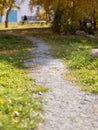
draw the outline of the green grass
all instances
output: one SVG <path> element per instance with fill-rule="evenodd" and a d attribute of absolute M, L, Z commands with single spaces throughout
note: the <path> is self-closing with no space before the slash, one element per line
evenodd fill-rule
<path fill-rule="evenodd" d="M 71 81 L 76 84 L 76 85 L 81 86 L 82 90 L 84 90 L 90 92 L 98 93 L 98 58 L 91 57 L 89 54 L 90 49 L 94 48 L 98 48 L 98 41 L 93 40 L 88 38 L 76 36 L 61 36 L 54 34 L 47 32 L 49 33 L 43 32 L 44 33 L 35 32 L 37 33 L 32 33 L 30 34 L 38 37 L 41 38 L 46 41 L 53 46 L 52 55 L 57 58 L 59 59 L 63 59 L 63 60 L 65 64 L 69 70 L 69 73 L 65 74 L 64 77 L 66 79 Z"/>
<path fill-rule="evenodd" d="M 35 83 L 34 79 L 31 78 L 27 76 L 27 73 L 23 65 L 23 61 L 28 58 L 29 54 L 29 50 L 34 47 L 31 42 L 25 39 L 26 38 L 21 38 L 17 36 L 15 36 L 4 34 L 0 34 L 0 130 L 32 130 L 36 128 L 38 124 L 38 123 L 41 119 L 40 113 L 44 110 L 43 109 L 42 105 L 43 99 L 42 99 L 38 96 L 37 95 L 38 92 L 43 92 L 47 91 L 47 89 L 40 86 Z"/>

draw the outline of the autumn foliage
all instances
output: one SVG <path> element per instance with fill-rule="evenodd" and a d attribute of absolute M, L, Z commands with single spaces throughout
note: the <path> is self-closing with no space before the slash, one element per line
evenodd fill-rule
<path fill-rule="evenodd" d="M 74 29 L 78 26 L 79 26 L 79 20 L 81 20 L 81 21 L 85 18 L 87 19 L 88 17 L 92 17 L 94 21 L 95 21 L 98 16 L 98 0 L 84 0 L 86 1 L 80 0 L 31 0 L 30 3 L 30 5 L 39 5 L 43 6 L 47 13 L 48 14 L 52 15 L 54 17 L 53 26 L 54 31 L 59 32 L 65 31 L 66 33 L 66 25 L 69 29 L 70 31 L 72 28 L 74 33 Z M 54 14 L 54 15 L 50 13 L 53 12 Z"/>

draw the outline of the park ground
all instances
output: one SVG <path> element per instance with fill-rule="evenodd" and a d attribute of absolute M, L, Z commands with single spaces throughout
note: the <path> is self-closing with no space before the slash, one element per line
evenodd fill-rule
<path fill-rule="evenodd" d="M 0 58 L 1 62 L 0 65 L 2 69 L 0 71 L 1 71 L 0 75 L 0 85 L 2 90 L 0 93 L 1 97 L 0 98 L 0 102 L 1 106 L 0 108 L 2 112 L 0 116 L 0 127 L 5 130 L 7 127 L 9 130 L 13 130 L 13 127 L 15 130 L 24 129 L 28 129 L 35 128 L 40 120 L 41 120 L 40 112 L 44 110 L 43 109 L 42 105 L 43 99 L 39 97 L 38 93 L 41 92 L 46 92 L 48 89 L 41 86 L 36 83 L 35 80 L 27 76 L 28 69 L 26 69 L 23 65 L 24 60 L 34 57 L 35 57 L 34 53 L 30 53 L 37 47 L 29 40 L 26 40 L 24 37 L 14 36 L 11 34 L 4 34 L 4 31 L 3 34 L 1 32 L 0 39 Z M 26 35 L 32 36 L 36 37 L 45 41 L 50 45 L 52 46 L 51 53 L 53 57 L 62 60 L 69 71 L 68 73 L 62 75 L 63 79 L 69 81 L 76 86 L 79 86 L 81 89 L 91 93 L 98 93 L 98 58 L 96 58 L 89 56 L 89 50 L 93 48 L 98 48 L 98 41 L 96 40 L 85 37 L 77 36 L 62 36 L 55 34 L 52 33 L 50 29 L 35 29 L 37 30 L 31 29 L 25 29 L 21 30 L 10 30 L 10 33 Z"/>
<path fill-rule="evenodd" d="M 27 22 L 23 24 L 22 22 L 18 23 L 10 23 L 8 24 L 8 28 L 5 28 L 5 24 L 4 23 L 0 23 L 0 28 L 1 32 L 3 30 L 14 30 L 18 29 L 16 30 L 23 29 L 28 29 L 32 28 L 30 29 L 35 28 L 48 28 L 52 25 L 50 23 L 46 24 L 46 22 L 42 21 L 41 22 L 37 21 L 33 22 L 29 23 L 31 22 Z"/>
<path fill-rule="evenodd" d="M 64 36 L 52 33 L 50 29 L 46 30 L 48 29 L 41 30 L 43 29 L 38 30 L 40 29 L 32 30 L 31 28 L 28 32 L 28 30 L 22 30 L 16 31 L 16 33 L 19 32 L 22 34 L 26 35 L 33 36 L 37 37 L 45 41 L 51 45 L 52 45 L 53 48 L 51 52 L 53 57 L 63 60 L 65 65 L 71 71 L 66 75 L 64 75 L 64 78 L 71 81 L 72 82 L 79 85 L 82 89 L 86 91 L 93 92 L 97 93 L 98 91 L 98 75 L 97 77 L 98 71 L 98 58 L 90 56 L 89 53 L 90 50 L 96 48 L 98 48 L 98 41 L 91 38 L 88 38 L 84 36 L 78 36 L 72 35 Z M 98 34 L 96 30 L 95 36 L 97 37 Z"/>

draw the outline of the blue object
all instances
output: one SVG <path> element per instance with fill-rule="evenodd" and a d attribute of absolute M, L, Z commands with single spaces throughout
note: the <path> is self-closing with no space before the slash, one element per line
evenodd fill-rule
<path fill-rule="evenodd" d="M 10 11 L 10 13 L 8 19 L 9 22 L 17 22 L 17 10 L 14 10 Z"/>

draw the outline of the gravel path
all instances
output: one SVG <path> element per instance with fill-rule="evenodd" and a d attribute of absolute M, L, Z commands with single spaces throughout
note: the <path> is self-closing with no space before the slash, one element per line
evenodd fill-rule
<path fill-rule="evenodd" d="M 24 62 L 25 66 L 32 68 L 29 74 L 29 75 L 35 77 L 36 81 L 41 85 L 48 87 L 52 90 L 45 94 L 40 95 L 43 96 L 46 100 L 45 104 L 44 102 L 45 111 L 44 116 L 46 119 L 40 126 L 40 130 L 98 130 L 98 95 L 88 94 L 78 89 L 80 88 L 75 87 L 70 83 L 62 78 L 62 73 L 66 73 L 68 70 L 64 67 L 63 62 L 59 60 L 52 57 L 50 53 L 51 47 L 46 43 L 42 41 L 35 38 L 36 37 L 31 37 L 27 36 L 26 38 L 30 39 L 37 47 L 33 52 L 36 55 L 35 58 L 30 59 Z M 31 54 L 32 56 L 32 51 Z"/>

